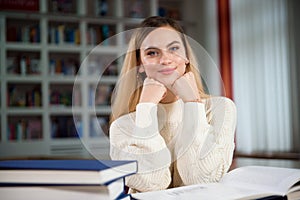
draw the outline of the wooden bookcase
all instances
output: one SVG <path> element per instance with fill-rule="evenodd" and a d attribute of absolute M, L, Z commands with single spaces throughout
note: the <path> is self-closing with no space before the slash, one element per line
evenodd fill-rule
<path fill-rule="evenodd" d="M 37 0 L 39 7 L 37 11 L 15 10 L 0 10 L 0 63 L 1 69 L 0 74 L 1 78 L 0 85 L 1 95 L 0 104 L 1 108 L 0 125 L 1 136 L 0 147 L 0 158 L 23 157 L 55 157 L 59 156 L 82 157 L 96 156 L 103 159 L 109 156 L 109 145 L 108 140 L 101 132 L 100 125 L 105 132 L 108 126 L 108 117 L 110 113 L 110 94 L 116 82 L 121 66 L 121 62 L 115 61 L 103 75 L 99 83 L 96 75 L 104 59 L 116 57 L 126 46 L 126 39 L 118 36 L 113 42 L 97 47 L 97 51 L 93 50 L 97 45 L 108 37 L 134 27 L 145 17 L 158 14 L 171 16 L 180 18 L 183 1 L 179 0 L 172 1 L 168 0 L 91 0 L 83 1 L 79 0 L 65 1 L 65 5 L 58 0 Z M 92 49 L 96 56 L 88 56 Z M 81 65 L 86 62 L 86 66 Z"/>

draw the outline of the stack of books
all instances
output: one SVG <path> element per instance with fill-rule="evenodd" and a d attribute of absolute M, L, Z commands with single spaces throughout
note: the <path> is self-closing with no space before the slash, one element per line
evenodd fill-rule
<path fill-rule="evenodd" d="M 46 200 L 55 199 L 74 200 L 78 199 L 82 200 L 86 199 L 90 200 L 113 199 L 130 199 L 130 195 L 125 193 L 125 177 L 137 173 L 137 161 L 123 161 L 101 160 L 11 160 L 9 161 L 0 161 L 0 193 L 2 199 L 11 200 L 24 199 L 39 200 L 41 199 Z"/>

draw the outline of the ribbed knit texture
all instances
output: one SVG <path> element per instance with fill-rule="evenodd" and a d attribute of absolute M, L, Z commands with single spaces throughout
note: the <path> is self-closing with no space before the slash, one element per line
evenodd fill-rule
<path fill-rule="evenodd" d="M 125 179 L 127 186 L 131 188 L 131 192 L 141 192 L 166 189 L 167 188 L 202 183 L 217 182 L 227 172 L 232 162 L 234 147 L 234 135 L 236 123 L 236 108 L 234 103 L 230 100 L 224 97 L 214 97 L 206 100 L 202 103 L 192 102 L 184 103 L 180 100 L 170 104 L 160 104 L 144 103 L 138 104 L 135 112 L 122 116 L 113 122 L 110 128 L 110 140 L 111 144 L 110 153 L 112 159 L 122 160 L 131 159 L 138 160 L 138 173 Z"/>

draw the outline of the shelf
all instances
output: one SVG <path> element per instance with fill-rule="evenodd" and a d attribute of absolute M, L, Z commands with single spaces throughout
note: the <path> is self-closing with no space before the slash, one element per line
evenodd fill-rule
<path fill-rule="evenodd" d="M 8 83 L 40 83 L 43 79 L 44 78 L 40 75 L 7 75 L 5 78 Z"/>
<path fill-rule="evenodd" d="M 100 43 L 100 44 L 95 46 L 89 45 L 87 46 L 87 50 L 88 54 L 116 54 L 120 52 L 120 48 L 117 46 L 106 46 Z"/>
<path fill-rule="evenodd" d="M 19 42 L 7 42 L 5 46 L 7 50 L 25 51 L 40 51 L 42 47 L 43 46 L 39 43 L 31 43 L 27 42 L 29 43 Z"/>
<path fill-rule="evenodd" d="M 80 138 L 55 138 L 54 137 L 53 142 L 51 146 L 52 148 L 56 147 L 57 148 L 59 146 L 65 146 L 64 148 L 62 147 L 61 148 L 65 149 L 68 144 L 70 144 L 70 143 L 77 146 L 77 145 L 81 145 L 81 143 L 82 143 Z"/>
<path fill-rule="evenodd" d="M 111 110 L 110 106 L 96 106 L 94 110 L 94 108 L 89 108 L 88 112 L 91 114 L 100 114 L 109 115 L 111 114 Z"/>
<path fill-rule="evenodd" d="M 60 105 L 50 105 L 49 108 L 49 114 L 53 116 L 71 115 L 74 113 L 77 114 L 81 114 L 83 111 L 84 110 L 79 107 L 75 107 L 73 108 L 72 106 L 68 107 L 63 105 L 59 106 Z"/>
<path fill-rule="evenodd" d="M 115 84 L 117 82 L 118 78 L 118 76 L 107 76 L 103 75 L 100 77 L 94 76 L 90 76 L 89 80 L 87 82 L 90 84 Z"/>
<path fill-rule="evenodd" d="M 32 108 L 34 107 L 30 108 L 8 107 L 8 109 L 6 111 L 8 115 L 18 116 L 22 116 L 26 115 L 27 116 L 31 116 L 42 115 L 44 112 L 45 111 L 41 108 Z"/>
<path fill-rule="evenodd" d="M 35 141 L 16 141 L 2 142 L 0 146 L 1 158 L 21 158 L 29 156 L 40 156 L 49 155 L 49 147 L 45 141 L 37 140 L 33 140 Z"/>
<path fill-rule="evenodd" d="M 14 11 L 5 11 L 5 13 L 0 13 L 0 17 L 4 16 L 8 18 L 16 19 L 37 20 L 41 19 L 41 18 L 53 21 L 61 22 L 63 17 L 63 22 L 73 22 L 84 21 L 90 23 L 98 23 L 115 24 L 119 23 L 134 24 L 138 24 L 144 19 L 140 18 L 121 17 L 115 16 L 97 16 L 91 17 L 93 16 L 85 15 L 69 14 L 59 13 L 56 15 L 52 13 L 42 13 L 22 12 L 22 13 Z"/>
<path fill-rule="evenodd" d="M 76 80 L 76 84 L 77 83 L 82 81 L 82 78 L 77 76 L 65 75 L 48 75 L 47 80 L 52 83 L 67 83 L 71 84 L 75 83 L 75 79 Z"/>
<path fill-rule="evenodd" d="M 49 44 L 48 43 L 47 48 L 50 52 L 54 52 L 71 53 L 80 53 L 82 51 L 82 47 L 81 49 L 80 45 L 70 44 Z"/>

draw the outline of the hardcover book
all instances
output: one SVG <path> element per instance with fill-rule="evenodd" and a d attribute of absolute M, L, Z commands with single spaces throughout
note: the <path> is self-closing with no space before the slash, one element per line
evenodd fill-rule
<path fill-rule="evenodd" d="M 7 200 L 18 200 L 22 199 L 39 200 L 41 199 L 46 200 L 60 199 L 67 200 L 81 200 L 85 199 L 92 200 L 122 199 L 128 196 L 124 192 L 124 182 L 122 178 L 114 181 L 107 185 L 5 185 L 0 186 L 0 190 L 1 198 Z"/>
<path fill-rule="evenodd" d="M 133 174 L 137 172 L 137 161 L 101 160 L 13 160 L 11 161 L 0 161 L 0 184 L 43 184 L 47 185 L 51 184 L 60 185 L 104 185 L 110 182 Z"/>
<path fill-rule="evenodd" d="M 0 161 L 0 193 L 2 198 L 12 200 L 16 200 L 25 198 L 33 200 L 46 199 L 82 200 L 83 199 L 95 200 L 108 199 L 130 199 L 131 196 L 125 192 L 125 177 L 133 174 L 137 172 L 137 161 L 123 161 L 101 160 L 12 160 L 10 161 Z"/>

